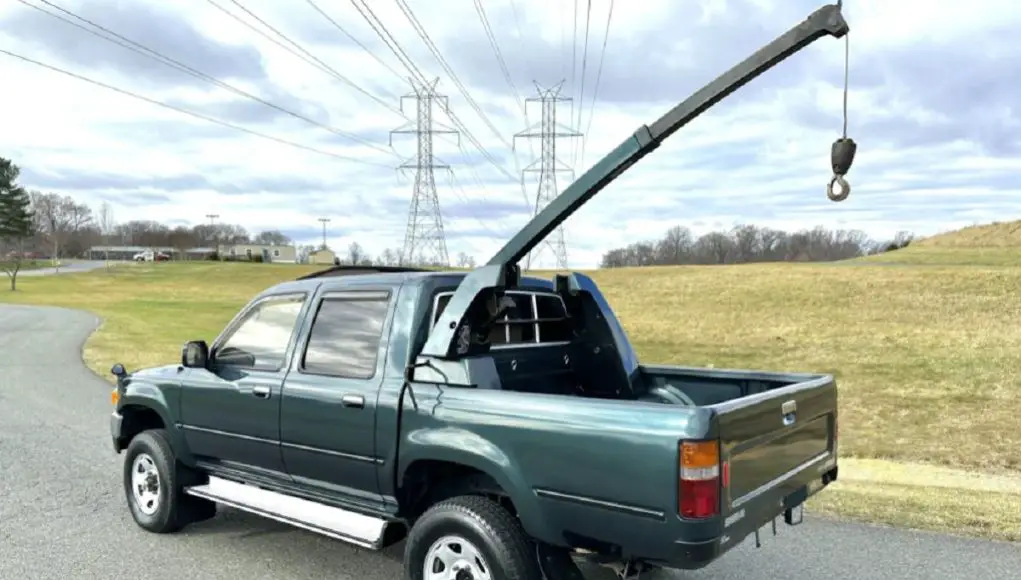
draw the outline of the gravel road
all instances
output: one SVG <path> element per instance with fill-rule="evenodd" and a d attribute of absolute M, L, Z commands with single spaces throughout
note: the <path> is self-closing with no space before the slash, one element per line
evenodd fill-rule
<path fill-rule="evenodd" d="M 218 517 L 175 535 L 159 536 L 143 532 L 130 521 L 120 483 L 121 463 L 110 447 L 108 435 L 109 386 L 81 365 L 80 345 L 99 322 L 92 314 L 72 310 L 0 305 L 0 579 L 89 579 L 129 577 L 135 580 L 180 579 L 308 579 L 393 580 L 401 577 L 401 544 L 380 555 L 238 512 L 223 509 Z M 764 536 L 764 546 L 758 550 L 748 542 L 709 568 L 694 573 L 672 572 L 656 573 L 653 578 L 723 580 L 932 580 L 1003 580 L 1021 578 L 1021 548 L 1013 545 L 811 519 L 798 528 L 781 527 L 779 537 Z M 613 576 L 597 569 L 589 578 L 611 580 Z"/>

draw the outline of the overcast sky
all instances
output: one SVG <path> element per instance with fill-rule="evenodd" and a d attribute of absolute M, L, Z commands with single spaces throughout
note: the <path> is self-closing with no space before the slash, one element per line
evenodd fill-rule
<path fill-rule="evenodd" d="M 1 54 L 4 91 L 0 153 L 21 165 L 24 186 L 73 195 L 95 207 L 107 199 L 119 220 L 146 219 L 195 225 L 211 212 L 251 230 L 280 229 L 298 241 L 319 241 L 318 216 L 330 217 L 329 244 L 339 248 L 356 239 L 373 253 L 401 245 L 415 177 L 393 169 L 417 152 L 413 135 L 389 135 L 409 120 L 400 115 L 399 96 L 410 92 L 406 69 L 348 0 L 315 0 L 351 37 L 344 35 L 304 0 L 238 0 L 243 5 L 335 72 L 309 63 L 236 21 L 212 4 L 260 26 L 230 0 L 96 0 L 53 3 L 280 108 L 276 109 L 129 51 L 12 0 L 0 5 L 0 48 L 127 90 L 313 149 L 301 149 L 177 113 Z M 850 199 L 838 205 L 825 199 L 830 143 L 839 135 L 844 42 L 825 38 L 759 79 L 694 122 L 584 207 L 567 224 L 569 262 L 574 267 L 592 267 L 604 250 L 659 235 L 672 225 L 685 225 L 698 232 L 747 222 L 789 230 L 817 225 L 861 229 L 879 238 L 907 229 L 923 235 L 975 223 L 1019 218 L 1021 46 L 1014 39 L 1021 15 L 1004 0 L 906 2 L 845 0 L 851 50 L 849 135 L 859 143 Z M 585 60 L 586 0 L 580 0 L 575 43 L 574 0 L 481 0 L 514 87 L 506 79 L 472 0 L 404 0 L 455 76 L 446 73 L 395 1 L 373 0 L 368 5 L 425 77 L 440 78 L 437 91 L 448 96 L 454 120 L 438 111 L 434 118 L 448 128 L 461 123 L 471 135 L 437 138 L 434 150 L 455 176 L 437 170 L 436 181 L 451 258 L 464 251 L 484 261 L 527 219 L 536 194 L 534 173 L 523 187 L 518 175 L 539 154 L 539 143 L 518 140 L 515 152 L 508 146 L 527 125 L 518 97 L 534 96 L 536 87 L 565 83 L 558 122 L 586 133 L 583 151 L 566 138 L 557 145 L 560 162 L 583 171 L 634 131 L 822 5 L 814 0 L 649 0 L 615 3 L 600 73 L 610 0 L 592 0 Z M 528 103 L 528 123 L 539 121 L 539 105 Z M 404 101 L 404 112 L 414 120 L 414 101 Z"/>

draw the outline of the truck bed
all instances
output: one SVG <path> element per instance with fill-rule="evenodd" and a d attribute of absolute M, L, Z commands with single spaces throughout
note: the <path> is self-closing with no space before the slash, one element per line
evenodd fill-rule
<path fill-rule="evenodd" d="M 696 406 L 708 406 L 739 398 L 772 390 L 823 377 L 823 375 L 798 373 L 777 373 L 766 371 L 743 370 L 657 365 L 644 365 L 640 367 L 641 383 L 649 390 L 672 387 L 684 392 Z"/>
<path fill-rule="evenodd" d="M 654 393 L 657 388 L 675 388 L 685 393 L 696 406 L 709 408 L 717 417 L 722 455 L 727 466 L 730 483 L 723 498 L 726 514 L 735 513 L 756 497 L 776 487 L 784 487 L 786 481 L 812 465 L 831 466 L 829 459 L 836 451 L 837 405 L 835 384 L 828 375 L 661 366 L 645 366 L 640 368 L 643 381 Z"/>
<path fill-rule="evenodd" d="M 417 442 L 448 440 L 473 454 L 483 454 L 472 464 L 486 472 L 488 461 L 513 471 L 506 486 L 527 482 L 518 492 L 537 499 L 536 511 L 522 510 L 521 517 L 530 534 L 549 543 L 602 550 L 608 544 L 653 560 L 676 558 L 677 542 L 716 542 L 722 551 L 739 540 L 815 491 L 836 462 L 836 385 L 829 375 L 657 366 L 640 366 L 640 381 L 645 387 L 678 389 L 687 393 L 695 405 L 583 396 L 505 388 L 510 384 L 525 386 L 525 377 L 519 382 L 502 373 L 504 389 L 443 389 L 440 396 L 409 421 L 406 432 L 416 433 L 416 445 L 406 439 L 401 461 L 419 454 Z M 719 440 L 723 479 L 719 517 L 709 522 L 689 522 L 678 516 L 678 448 L 681 440 Z M 532 382 L 549 379 L 523 365 L 529 359 L 518 352 L 516 370 Z"/>

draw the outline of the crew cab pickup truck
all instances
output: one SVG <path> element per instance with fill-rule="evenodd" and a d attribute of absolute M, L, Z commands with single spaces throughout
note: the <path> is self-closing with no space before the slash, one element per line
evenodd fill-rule
<path fill-rule="evenodd" d="M 792 525 L 804 500 L 837 479 L 837 389 L 829 375 L 642 365 L 619 321 L 592 279 L 580 273 L 560 274 L 550 281 L 522 275 L 517 263 L 561 222 L 608 182 L 702 110 L 816 38 L 848 32 L 838 6 L 827 6 L 614 150 L 542 211 L 484 266 L 469 273 L 339 266 L 274 286 L 252 299 L 210 344 L 200 340 L 184 344 L 179 364 L 128 372 L 118 363 L 111 426 L 113 450 L 124 453 L 123 483 L 129 510 L 139 527 L 162 534 L 214 516 L 218 504 L 258 514 L 374 550 L 406 539 L 405 568 L 408 579 L 565 580 L 579 578 L 578 557 L 613 567 L 623 579 L 654 567 L 701 568 L 782 515 Z"/>

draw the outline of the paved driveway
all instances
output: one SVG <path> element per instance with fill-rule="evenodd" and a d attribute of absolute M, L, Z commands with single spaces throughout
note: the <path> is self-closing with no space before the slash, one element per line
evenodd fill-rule
<path fill-rule="evenodd" d="M 59 309 L 0 305 L 0 579 L 193 579 L 262 580 L 307 579 L 392 580 L 401 578 L 400 545 L 380 555 L 236 511 L 222 510 L 220 516 L 176 535 L 158 536 L 139 530 L 129 518 L 121 486 L 121 463 L 111 450 L 108 437 L 109 385 L 82 367 L 80 346 L 99 321 L 89 313 Z M 779 537 L 765 536 L 762 550 L 747 543 L 708 569 L 692 573 L 659 573 L 654 578 L 721 580 L 1016 580 L 1021 578 L 1021 548 L 1013 545 L 810 519 L 798 528 L 781 527 Z M 613 576 L 597 569 L 589 577 L 610 580 Z M 962 517 L 966 517 L 966 501 L 962 500 Z"/>
<path fill-rule="evenodd" d="M 88 261 L 76 261 L 65 264 L 56 269 L 52 267 L 48 267 L 30 270 L 23 270 L 18 273 L 18 277 L 29 276 L 41 276 L 59 274 L 66 274 L 91 271 L 104 267 L 107 262 L 96 260 Z M 111 262 L 112 265 L 118 262 Z"/>

